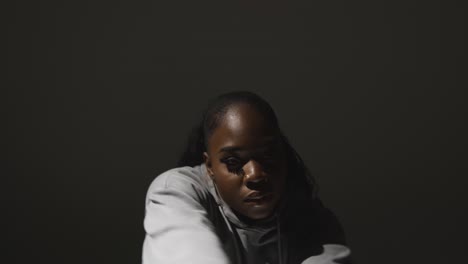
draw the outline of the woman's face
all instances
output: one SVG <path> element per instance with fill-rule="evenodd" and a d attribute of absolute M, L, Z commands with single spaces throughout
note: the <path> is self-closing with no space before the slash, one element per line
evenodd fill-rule
<path fill-rule="evenodd" d="M 261 219 L 270 216 L 274 211 L 283 194 L 286 175 L 286 161 L 280 136 L 278 129 L 269 124 L 265 118 L 253 108 L 246 104 L 239 104 L 230 107 L 218 126 L 208 140 L 208 148 L 204 155 L 208 172 L 214 181 L 223 200 L 236 212 L 251 219 Z"/>

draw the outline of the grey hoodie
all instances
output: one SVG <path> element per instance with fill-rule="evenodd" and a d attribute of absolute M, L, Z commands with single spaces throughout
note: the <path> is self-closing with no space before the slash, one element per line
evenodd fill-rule
<path fill-rule="evenodd" d="M 216 187 L 207 173 L 205 164 L 199 166 L 175 168 L 161 174 L 151 183 L 146 198 L 146 204 L 144 224 L 146 235 L 143 246 L 142 264 L 179 264 L 183 263 L 204 264 L 222 264 L 226 263 L 253 264 L 261 263 L 278 264 L 290 264 L 301 263 L 306 264 L 347 263 L 350 253 L 349 249 L 343 245 L 342 233 L 338 223 L 331 213 L 320 204 L 309 209 L 297 208 L 291 210 L 300 212 L 295 214 L 290 213 L 292 206 L 283 205 L 276 214 L 267 219 L 251 224 L 241 221 L 224 202 L 218 194 Z M 290 220 L 296 217 L 301 221 Z M 314 213 L 308 213 L 303 211 L 314 211 Z"/>

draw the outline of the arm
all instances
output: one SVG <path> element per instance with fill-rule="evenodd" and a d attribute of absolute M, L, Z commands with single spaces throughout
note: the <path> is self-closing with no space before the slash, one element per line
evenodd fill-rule
<path fill-rule="evenodd" d="M 344 232 L 342 227 L 334 213 L 324 206 L 320 199 L 317 198 L 310 203 L 295 203 L 299 207 L 294 209 L 289 215 L 294 215 L 288 224 L 289 228 L 291 229 L 290 249 L 296 257 L 292 257 L 294 263 L 309 264 L 335 264 L 340 263 L 347 264 L 351 263 L 350 257 L 351 252 L 347 246 Z"/>
<path fill-rule="evenodd" d="M 341 263 L 346 264 L 352 263 L 351 262 L 350 256 L 351 252 L 346 246 L 335 244 L 327 244 L 323 246 L 323 251 L 320 255 L 312 256 L 303 261 L 301 264 L 337 264 Z"/>
<path fill-rule="evenodd" d="M 146 235 L 143 247 L 143 254 L 142 258 L 143 264 L 181 264 L 185 263 L 222 264 L 229 263 L 220 243 L 219 239 L 214 231 L 211 221 L 208 219 L 206 210 L 203 206 L 203 196 L 195 190 L 194 184 L 179 183 L 168 185 L 166 179 L 158 177 L 149 189 L 146 201 L 146 213 L 144 223 Z M 172 177 L 178 177 L 175 175 L 170 175 L 171 179 Z"/>

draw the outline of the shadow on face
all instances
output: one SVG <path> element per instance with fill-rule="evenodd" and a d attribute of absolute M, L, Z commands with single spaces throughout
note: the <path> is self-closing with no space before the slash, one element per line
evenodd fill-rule
<path fill-rule="evenodd" d="M 273 214 L 283 194 L 286 175 L 286 161 L 280 135 L 279 128 L 271 122 L 261 113 L 252 106 L 242 103 L 230 106 L 209 138 L 207 152 L 204 153 L 208 171 L 216 185 L 220 195 L 225 202 L 237 213 L 254 220 L 265 218 Z"/>

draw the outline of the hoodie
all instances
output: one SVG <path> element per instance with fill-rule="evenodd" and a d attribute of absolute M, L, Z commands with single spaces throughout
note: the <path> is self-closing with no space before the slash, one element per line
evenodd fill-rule
<path fill-rule="evenodd" d="M 144 224 L 146 234 L 143 245 L 142 264 L 179 264 L 183 263 L 204 264 L 297 264 L 319 264 L 348 263 L 350 252 L 344 244 L 344 234 L 335 216 L 318 201 L 308 203 L 301 200 L 291 191 L 286 196 L 276 213 L 270 217 L 254 223 L 240 219 L 221 198 L 214 183 L 208 175 L 205 164 L 193 167 L 183 167 L 172 169 L 163 173 L 154 179 L 147 191 Z"/>

